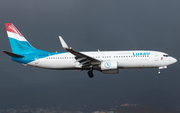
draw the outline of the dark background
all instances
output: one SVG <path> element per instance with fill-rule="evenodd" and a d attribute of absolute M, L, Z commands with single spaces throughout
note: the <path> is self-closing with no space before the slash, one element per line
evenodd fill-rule
<path fill-rule="evenodd" d="M 160 1 L 154 0 L 146 1 L 142 0 L 130 1 L 125 0 L 121 1 L 115 0 L 92 0 L 88 1 L 82 0 L 32 0 L 28 1 L 18 0 L 0 0 L 0 49 L 11 51 L 4 23 L 13 23 L 29 42 L 36 48 L 52 52 L 57 51 L 65 51 L 60 44 L 58 36 L 62 36 L 68 45 L 79 51 L 97 51 L 98 48 L 103 51 L 114 50 L 155 50 L 165 52 L 174 57 L 178 60 L 180 54 L 179 50 L 180 46 L 180 0 L 175 0 L 171 1 L 167 0 Z M 139 104 L 152 107 L 161 108 L 172 108 L 176 106 L 180 106 L 180 79 L 178 62 L 175 64 L 162 71 L 161 76 L 157 75 L 157 69 L 130 69 L 120 70 L 120 74 L 114 74 L 104 75 L 94 70 L 95 77 L 91 79 L 87 76 L 87 71 L 81 71 L 77 72 L 76 70 L 65 71 L 59 70 L 48 70 L 25 66 L 11 61 L 7 55 L 1 52 L 0 55 L 0 109 L 7 109 L 12 107 L 17 108 L 25 105 L 29 105 L 33 107 L 53 107 L 60 106 L 66 109 L 82 109 L 97 110 L 110 109 L 116 105 L 120 105 L 126 103 Z"/>

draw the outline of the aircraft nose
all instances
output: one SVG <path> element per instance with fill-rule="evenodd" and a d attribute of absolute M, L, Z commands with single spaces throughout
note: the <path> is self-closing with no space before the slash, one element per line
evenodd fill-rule
<path fill-rule="evenodd" d="M 177 61 L 178 60 L 172 57 L 171 60 L 172 63 L 176 63 Z"/>

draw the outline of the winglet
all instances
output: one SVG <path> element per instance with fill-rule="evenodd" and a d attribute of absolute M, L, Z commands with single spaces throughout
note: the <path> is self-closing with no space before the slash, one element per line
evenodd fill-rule
<path fill-rule="evenodd" d="M 59 36 L 60 41 L 62 45 L 62 46 L 64 49 L 69 48 L 68 46 L 61 36 Z"/>

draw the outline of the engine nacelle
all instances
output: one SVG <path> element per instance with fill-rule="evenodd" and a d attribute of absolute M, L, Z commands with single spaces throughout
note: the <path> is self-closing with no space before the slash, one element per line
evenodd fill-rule
<path fill-rule="evenodd" d="M 118 62 L 114 61 L 103 61 L 101 64 L 101 68 L 102 72 L 104 70 L 117 70 L 118 68 Z"/>

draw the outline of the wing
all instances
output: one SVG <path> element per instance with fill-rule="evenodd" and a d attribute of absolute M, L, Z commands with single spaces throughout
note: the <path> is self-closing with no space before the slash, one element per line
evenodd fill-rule
<path fill-rule="evenodd" d="M 81 63 L 76 67 L 91 67 L 97 65 L 98 65 L 102 62 L 100 60 L 93 58 L 92 57 L 82 53 L 75 50 L 70 47 L 68 47 L 68 46 L 65 42 L 61 36 L 59 36 L 59 38 L 63 48 L 68 51 L 72 54 L 75 55 L 76 62 L 77 62 Z"/>

